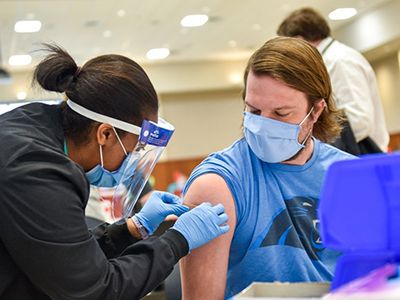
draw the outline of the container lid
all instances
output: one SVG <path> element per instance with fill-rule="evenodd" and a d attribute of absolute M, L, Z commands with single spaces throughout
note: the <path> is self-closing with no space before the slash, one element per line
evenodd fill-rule
<path fill-rule="evenodd" d="M 359 159 L 340 161 L 331 165 L 327 172 L 321 194 L 319 213 L 321 225 L 321 237 L 325 246 L 345 252 L 362 250 L 373 251 L 392 251 L 400 253 L 400 153 L 387 155 L 383 154 L 365 156 Z"/>

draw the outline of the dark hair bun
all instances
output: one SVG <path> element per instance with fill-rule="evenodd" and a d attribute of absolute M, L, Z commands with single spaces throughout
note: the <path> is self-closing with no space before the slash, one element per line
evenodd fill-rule
<path fill-rule="evenodd" d="M 43 89 L 50 91 L 61 92 L 65 92 L 71 87 L 74 82 L 76 78 L 75 74 L 77 73 L 78 67 L 74 60 L 65 50 L 58 46 L 54 44 L 44 44 L 46 52 L 47 51 L 51 53 L 39 63 L 34 72 L 33 80 L 38 82 Z"/>

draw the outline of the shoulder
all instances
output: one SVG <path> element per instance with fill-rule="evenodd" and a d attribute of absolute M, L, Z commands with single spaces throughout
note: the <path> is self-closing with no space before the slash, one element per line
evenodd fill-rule
<path fill-rule="evenodd" d="M 237 141 L 229 147 L 221 151 L 213 153 L 204 160 L 200 165 L 195 168 L 185 186 L 184 191 L 185 196 L 190 202 L 199 203 L 203 202 L 222 203 L 231 214 L 234 210 L 234 199 L 243 193 L 242 184 L 243 186 L 243 179 L 246 173 L 246 167 L 251 159 L 251 153 L 244 138 Z"/>
<path fill-rule="evenodd" d="M 211 154 L 196 167 L 191 175 L 191 177 L 195 176 L 200 173 L 213 172 L 221 173 L 220 172 L 237 174 L 243 167 L 243 163 L 250 159 L 251 155 L 249 148 L 244 138 L 238 140 L 233 144 L 229 147 L 221 151 L 216 152 Z"/>
<path fill-rule="evenodd" d="M 5 113 L 0 116 L 0 125 L 5 126 L 11 124 L 15 126 L 27 124 L 34 124 L 40 122 L 42 123 L 48 120 L 53 120 L 59 118 L 61 112 L 60 105 L 52 105 L 41 103 L 36 102 L 23 105 L 18 107 L 10 111 Z M 20 122 L 23 120 L 25 122 Z"/>
<path fill-rule="evenodd" d="M 63 133 L 58 106 L 36 103 L 23 106 L 10 112 L 0 116 L 0 125 L 3 129 L 0 134 L 0 138 L 4 143 L 0 149 L 0 172 L 3 174 L 0 179 L 3 196 L 7 193 L 16 196 L 19 192 L 22 196 L 29 191 L 29 195 L 34 194 L 39 195 L 44 193 L 42 192 L 50 193 L 54 190 L 59 190 L 68 193 L 67 189 L 82 191 L 82 186 L 86 186 L 86 179 L 83 171 L 63 153 Z"/>
<path fill-rule="evenodd" d="M 223 198 L 230 198 L 228 192 L 229 194 L 229 189 L 224 178 L 217 174 L 213 173 L 207 173 L 200 176 L 191 182 L 190 186 L 185 191 L 185 197 L 193 197 L 193 195 L 198 195 L 201 201 L 198 202 L 210 202 L 215 204 L 221 202 L 221 196 L 223 195 L 227 196 Z"/>
<path fill-rule="evenodd" d="M 0 116 L 0 126 L 2 129 L 0 132 L 0 139 L 3 143 L 0 149 L 0 168 L 7 164 L 14 159 L 18 159 L 19 156 L 32 152 L 36 153 L 41 152 L 50 154 L 53 150 L 62 149 L 61 145 L 63 140 L 63 132 L 59 107 L 55 105 L 49 105 L 38 103 L 33 103 L 18 108 Z"/>
<path fill-rule="evenodd" d="M 338 66 L 344 67 L 349 66 L 356 65 L 368 68 L 369 64 L 365 57 L 361 53 L 354 49 L 336 40 L 328 50 L 324 56 L 324 60 L 328 60 L 330 62 L 334 63 Z"/>
<path fill-rule="evenodd" d="M 8 159 L 5 159 L 0 167 L 2 173 L 1 180 L 5 189 L 14 186 L 23 192 L 27 192 L 23 188 L 25 183 L 30 189 L 58 189 L 60 184 L 65 187 L 67 183 L 80 186 L 86 182 L 86 178 L 83 170 L 79 167 L 64 154 L 61 149 L 59 151 L 49 148 L 39 143 L 34 143 L 21 148 L 14 153 L 8 153 Z"/>
<path fill-rule="evenodd" d="M 336 40 L 334 40 L 334 41 L 327 51 L 326 52 L 327 56 L 332 57 L 336 57 L 337 59 L 341 59 L 346 58 L 346 55 L 353 55 L 357 56 L 361 54 L 354 49 Z"/>
<path fill-rule="evenodd" d="M 328 167 L 331 164 L 336 161 L 353 159 L 357 159 L 357 157 L 353 155 L 343 151 L 335 147 L 325 143 L 318 141 L 319 143 L 319 152 L 318 159 L 320 162 Z"/>
<path fill-rule="evenodd" d="M 207 178 L 218 176 L 226 182 L 231 189 L 236 189 L 236 188 L 249 165 L 252 158 L 252 153 L 247 144 L 244 138 L 237 141 L 229 147 L 223 150 L 211 154 L 194 169 L 185 187 L 184 192 L 188 189 L 197 178 L 202 177 L 208 174 L 213 174 L 213 176 L 207 176 Z"/>

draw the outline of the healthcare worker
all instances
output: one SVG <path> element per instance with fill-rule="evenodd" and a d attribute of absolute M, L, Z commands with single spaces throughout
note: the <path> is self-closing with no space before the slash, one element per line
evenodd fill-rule
<path fill-rule="evenodd" d="M 135 133 L 146 119 L 157 125 L 158 102 L 156 93 L 149 79 L 141 67 L 129 58 L 117 55 L 105 55 L 94 58 L 79 68 L 69 54 L 59 47 L 48 45 L 49 54 L 36 68 L 34 78 L 45 90 L 65 93 L 68 100 L 60 105 L 49 105 L 37 103 L 26 105 L 0 116 L 0 171 L 0 299 L 140 299 L 164 280 L 178 260 L 190 251 L 227 231 L 227 216 L 222 205 L 213 206 L 209 204 L 198 206 L 189 212 L 177 196 L 155 191 L 141 211 L 133 217 L 111 225 L 103 224 L 90 233 L 85 224 L 85 208 L 89 193 L 89 184 L 100 186 L 114 185 L 126 170 L 127 162 L 132 160 L 132 153 L 138 138 Z M 148 237 L 169 213 L 180 217 L 173 227 L 160 237 Z"/>

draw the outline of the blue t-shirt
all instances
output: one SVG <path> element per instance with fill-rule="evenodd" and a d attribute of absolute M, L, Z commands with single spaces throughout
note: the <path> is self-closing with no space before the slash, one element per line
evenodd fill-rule
<path fill-rule="evenodd" d="M 272 164 L 261 161 L 251 150 L 243 137 L 225 150 L 211 154 L 192 172 L 184 191 L 184 193 L 196 178 L 207 173 L 214 173 L 220 175 L 226 181 L 235 202 L 237 222 L 230 250 L 225 297 L 228 298 L 236 294 L 255 281 L 264 282 L 280 281 L 285 282 L 316 281 L 331 281 L 335 263 L 338 253 L 325 248 L 321 242 L 319 234 L 317 210 L 320 192 L 325 173 L 330 164 L 335 161 L 353 158 L 353 156 L 324 143 L 314 139 L 314 151 L 312 157 L 306 164 L 299 166 L 278 163 Z"/>

